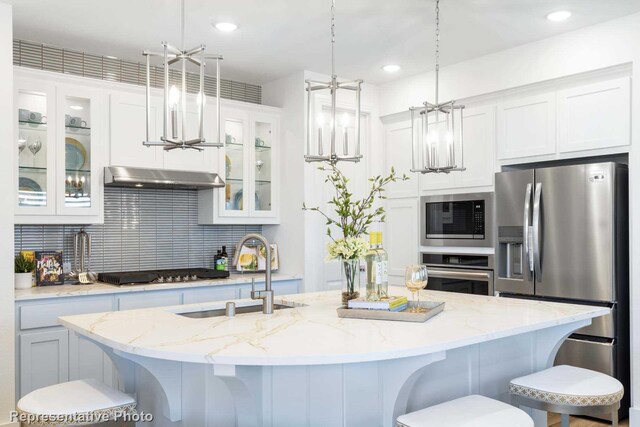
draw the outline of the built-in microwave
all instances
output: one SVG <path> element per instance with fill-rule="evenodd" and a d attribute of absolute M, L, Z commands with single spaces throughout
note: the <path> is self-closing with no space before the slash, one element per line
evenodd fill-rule
<path fill-rule="evenodd" d="M 421 209 L 420 219 L 421 245 L 426 246 L 446 246 L 493 247 L 493 193 L 477 193 L 433 196 L 421 196 Z"/>

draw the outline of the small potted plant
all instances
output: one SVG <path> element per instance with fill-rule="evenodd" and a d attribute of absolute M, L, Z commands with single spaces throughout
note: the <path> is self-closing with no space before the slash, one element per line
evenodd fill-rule
<path fill-rule="evenodd" d="M 32 287 L 33 276 L 33 272 L 35 269 L 35 261 L 24 256 L 25 255 L 21 253 L 15 257 L 15 289 L 28 289 Z"/>

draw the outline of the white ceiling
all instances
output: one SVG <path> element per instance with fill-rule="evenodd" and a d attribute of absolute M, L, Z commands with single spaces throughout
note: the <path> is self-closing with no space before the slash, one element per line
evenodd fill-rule
<path fill-rule="evenodd" d="M 259 84 L 305 69 L 325 73 L 330 73 L 329 0 L 187 0 L 187 48 L 203 43 L 207 44 L 208 52 L 224 54 L 223 78 Z M 14 33 L 17 38 L 141 62 L 143 49 L 158 49 L 161 41 L 166 40 L 175 45 L 180 43 L 180 0 L 8 0 L 14 7 Z M 640 11 L 640 0 L 441 0 L 441 64 L 447 65 Z M 337 0 L 336 70 L 339 75 L 379 83 L 429 70 L 433 67 L 434 0 Z M 557 23 L 546 21 L 545 14 L 558 9 L 570 9 L 574 14 L 568 21 Z M 234 33 L 224 34 L 211 27 L 211 22 L 232 21 L 240 26 Z M 389 63 L 401 64 L 401 71 L 392 75 L 382 72 L 381 66 Z"/>

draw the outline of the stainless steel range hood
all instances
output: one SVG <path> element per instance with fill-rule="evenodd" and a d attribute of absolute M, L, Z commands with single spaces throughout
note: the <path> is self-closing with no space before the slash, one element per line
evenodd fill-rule
<path fill-rule="evenodd" d="M 214 173 L 190 171 L 140 168 L 120 166 L 106 166 L 105 171 L 104 186 L 115 187 L 154 188 L 189 189 L 206 189 L 224 187 L 225 183 L 218 174 Z"/>

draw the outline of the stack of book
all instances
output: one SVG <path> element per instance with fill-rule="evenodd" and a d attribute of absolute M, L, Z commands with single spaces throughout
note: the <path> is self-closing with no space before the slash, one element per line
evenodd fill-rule
<path fill-rule="evenodd" d="M 405 310 L 408 304 L 407 297 L 403 296 L 390 296 L 389 298 L 378 301 L 368 301 L 364 299 L 353 299 L 348 301 L 348 309 L 358 309 L 377 310 L 397 312 Z"/>

